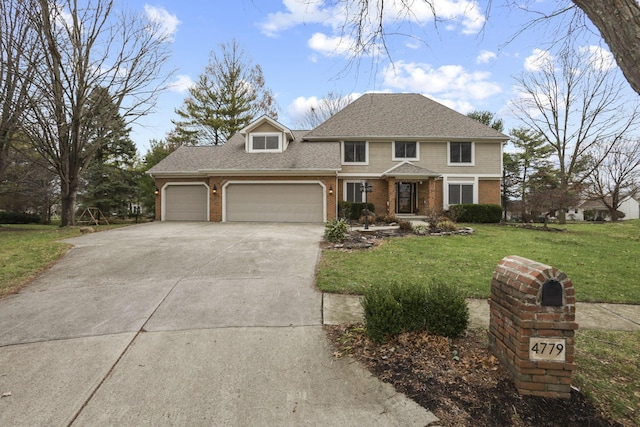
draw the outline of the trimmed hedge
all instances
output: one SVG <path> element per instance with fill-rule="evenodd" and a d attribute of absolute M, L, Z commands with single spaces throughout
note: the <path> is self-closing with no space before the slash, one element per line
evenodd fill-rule
<path fill-rule="evenodd" d="M 379 287 L 367 289 L 361 300 L 364 313 L 366 335 L 374 342 L 383 342 L 389 337 L 405 332 L 425 330 L 432 334 L 448 337 L 456 337 L 463 333 L 469 322 L 469 312 L 467 302 L 461 290 L 455 286 L 437 282 L 433 282 L 428 286 L 416 284 L 398 282 Z"/>
<path fill-rule="evenodd" d="M 0 224 L 29 224 L 33 223 L 37 224 L 41 222 L 40 215 L 17 212 L 0 212 Z"/>
<path fill-rule="evenodd" d="M 449 211 L 451 216 L 458 222 L 471 223 L 499 223 L 502 218 L 503 211 L 501 206 L 496 204 L 462 204 L 451 206 Z"/>
<path fill-rule="evenodd" d="M 357 221 L 362 215 L 362 211 L 366 209 L 373 213 L 375 212 L 375 208 L 374 204 L 370 203 L 356 203 L 345 201 L 339 201 L 339 211 L 342 216 L 343 214 L 346 219 Z"/>

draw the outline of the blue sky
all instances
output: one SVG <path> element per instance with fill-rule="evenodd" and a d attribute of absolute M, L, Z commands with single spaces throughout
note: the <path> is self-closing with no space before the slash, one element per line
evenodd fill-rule
<path fill-rule="evenodd" d="M 535 66 L 535 58 L 551 54 L 547 51 L 551 28 L 539 27 L 508 42 L 533 16 L 495 1 L 486 19 L 487 1 L 453 0 L 436 0 L 439 16 L 446 19 L 435 27 L 430 12 L 422 0 L 417 0 L 413 18 L 393 19 L 391 9 L 386 28 L 405 35 L 388 38 L 388 45 L 393 65 L 387 56 L 363 56 L 358 64 L 350 59 L 348 48 L 351 41 L 341 32 L 347 12 L 342 1 L 310 0 L 162 0 L 157 2 L 128 0 L 127 7 L 162 22 L 170 34 L 172 55 L 166 66 L 166 71 L 175 70 L 169 89 L 160 96 L 154 112 L 133 125 L 132 136 L 143 156 L 151 139 L 163 139 L 173 127 L 171 120 L 176 118 L 174 110 L 181 106 L 187 94 L 188 85 L 202 73 L 212 51 L 235 39 L 253 63 L 262 66 L 267 86 L 275 93 L 279 109 L 278 121 L 294 129 L 311 105 L 331 91 L 347 96 L 371 91 L 422 93 L 464 114 L 474 110 L 490 110 L 505 120 L 507 130 L 519 124 L 510 113 L 509 102 L 517 96 L 514 77 Z M 522 0 L 537 10 L 553 10 L 562 0 Z M 596 36 L 584 41 L 583 46 L 594 46 L 600 41 Z M 394 2 L 387 0 L 387 7 Z"/>

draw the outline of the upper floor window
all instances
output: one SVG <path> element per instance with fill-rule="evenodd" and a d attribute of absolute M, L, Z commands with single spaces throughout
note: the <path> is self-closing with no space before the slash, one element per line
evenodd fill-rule
<path fill-rule="evenodd" d="M 276 152 L 281 151 L 280 144 L 280 134 L 251 134 L 251 144 L 250 151 L 271 151 Z"/>
<path fill-rule="evenodd" d="M 449 142 L 449 164 L 473 164 L 473 144 L 470 142 Z"/>
<path fill-rule="evenodd" d="M 367 163 L 367 145 L 366 141 L 344 141 L 343 144 L 343 163 Z"/>
<path fill-rule="evenodd" d="M 419 156 L 418 151 L 418 143 L 414 141 L 394 141 L 394 153 L 393 160 L 417 160 Z"/>

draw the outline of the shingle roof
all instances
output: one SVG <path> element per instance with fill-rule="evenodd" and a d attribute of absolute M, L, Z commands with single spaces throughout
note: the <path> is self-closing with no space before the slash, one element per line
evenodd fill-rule
<path fill-rule="evenodd" d="M 238 133 L 221 146 L 183 146 L 179 148 L 148 171 L 151 175 L 164 174 L 180 174 L 205 173 L 209 171 L 223 172 L 246 171 L 259 171 L 270 172 L 294 170 L 303 171 L 336 171 L 340 169 L 340 148 L 338 142 L 314 143 L 302 142 L 298 135 L 302 135 L 307 131 L 294 131 L 297 139 L 289 143 L 288 148 L 282 153 L 249 153 L 245 151 L 244 138 Z"/>
<path fill-rule="evenodd" d="M 382 138 L 448 139 L 479 139 L 508 140 L 507 136 L 477 121 L 419 94 L 365 94 L 307 134 L 304 139 L 313 140 L 338 140 L 344 138 L 361 138 L 365 139 Z"/>
<path fill-rule="evenodd" d="M 409 178 L 410 177 L 422 178 L 425 177 L 436 177 L 441 176 L 441 174 L 419 166 L 413 164 L 407 161 L 393 167 L 388 170 L 382 174 L 382 176 L 401 177 Z"/>

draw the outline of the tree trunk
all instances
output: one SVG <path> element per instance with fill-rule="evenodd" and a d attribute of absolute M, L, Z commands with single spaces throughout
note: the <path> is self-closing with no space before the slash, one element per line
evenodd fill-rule
<path fill-rule="evenodd" d="M 71 178 L 70 181 L 61 185 L 61 227 L 70 226 L 75 226 L 75 215 L 78 183 L 77 176 L 76 178 Z"/>
<path fill-rule="evenodd" d="M 640 6 L 636 0 L 609 0 L 605 1 L 589 0 L 573 0 L 574 4 L 579 7 L 599 30 L 603 38 L 609 47 L 625 77 L 633 89 L 640 95 Z"/>

